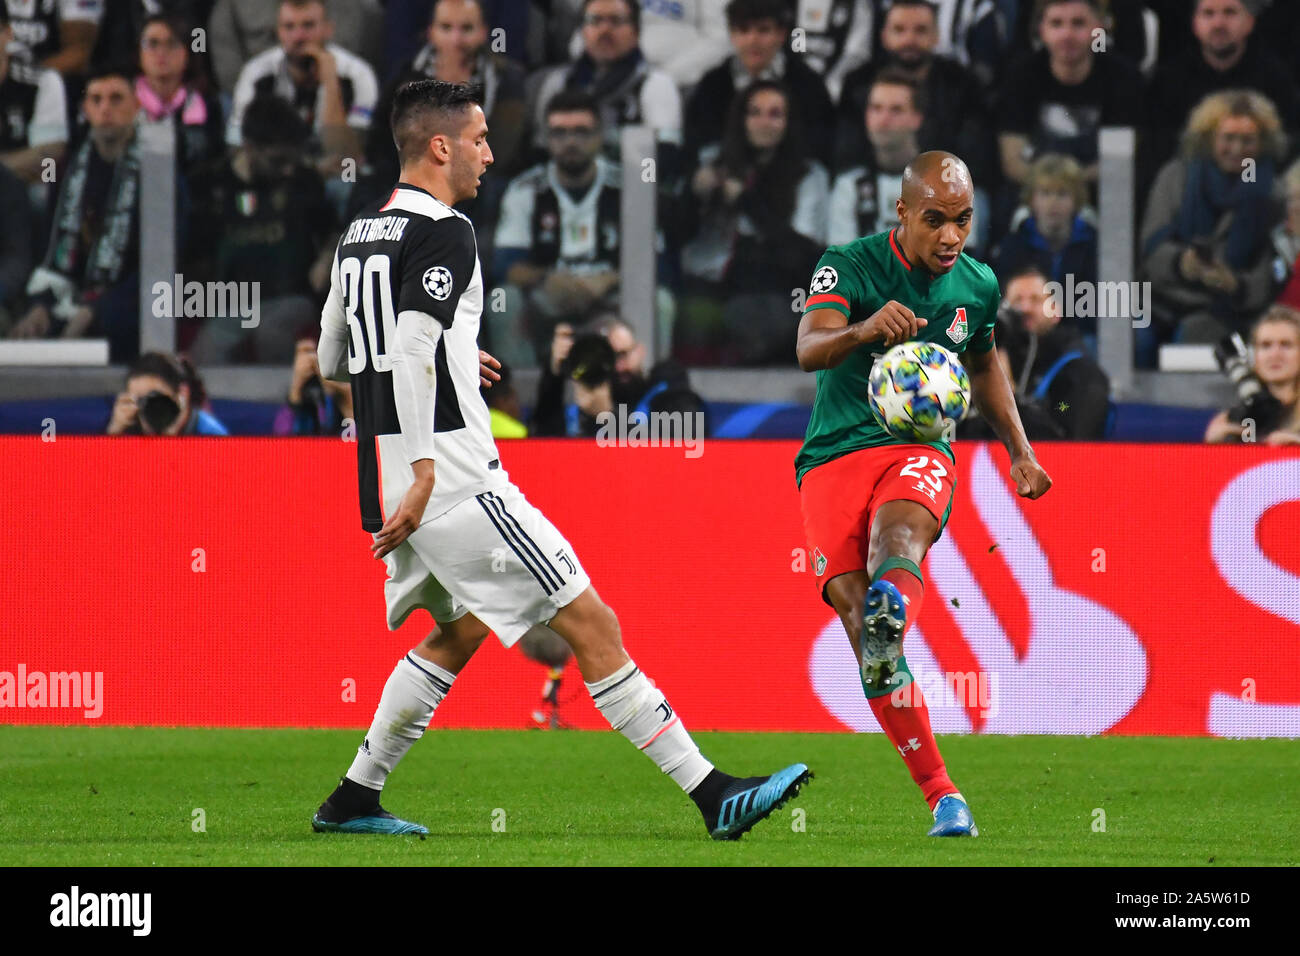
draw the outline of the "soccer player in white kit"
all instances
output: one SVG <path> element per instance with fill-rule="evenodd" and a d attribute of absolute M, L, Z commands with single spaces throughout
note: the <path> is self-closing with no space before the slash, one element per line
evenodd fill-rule
<path fill-rule="evenodd" d="M 477 339 L 483 304 L 483 288 L 473 225 L 451 206 L 476 195 L 480 178 L 492 161 L 487 126 L 475 88 L 423 79 L 403 86 L 396 95 L 391 121 L 402 165 L 400 181 L 387 201 L 362 211 L 347 228 L 336 250 L 318 354 L 324 374 L 351 377 L 357 426 L 360 501 L 363 527 L 374 534 L 372 550 L 388 567 L 385 591 L 389 629 L 397 629 L 415 608 L 427 608 L 439 626 L 396 665 L 386 684 L 371 726 L 346 776 L 313 817 L 314 830 L 359 833 L 428 833 L 426 828 L 384 812 L 378 800 L 388 776 L 428 723 L 490 628 L 509 648 L 534 624 L 546 623 L 570 644 L 594 703 L 607 720 L 692 797 L 714 839 L 736 839 L 792 796 L 812 774 L 799 762 L 766 777 L 736 778 L 720 772 L 702 755 L 675 711 L 622 647 L 618 619 L 598 596 L 568 542 L 507 478 L 491 435 L 488 410 L 479 393 L 480 361 Z"/>

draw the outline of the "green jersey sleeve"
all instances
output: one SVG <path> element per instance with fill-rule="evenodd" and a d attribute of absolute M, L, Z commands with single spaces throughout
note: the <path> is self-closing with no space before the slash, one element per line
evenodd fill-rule
<path fill-rule="evenodd" d="M 996 277 L 988 270 L 987 282 L 989 287 L 981 321 L 974 331 L 966 350 L 982 353 L 988 352 L 994 345 L 994 331 L 1001 302 L 1001 294 Z"/>
<path fill-rule="evenodd" d="M 863 265 L 847 254 L 844 247 L 832 246 L 825 251 L 819 260 L 811 280 L 803 314 L 826 308 L 833 309 L 843 314 L 848 321 L 853 321 L 855 314 L 861 315 L 875 297 L 874 289 L 868 279 Z"/>

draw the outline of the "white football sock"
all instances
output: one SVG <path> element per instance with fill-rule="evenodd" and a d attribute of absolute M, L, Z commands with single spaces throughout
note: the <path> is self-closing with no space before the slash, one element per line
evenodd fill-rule
<path fill-rule="evenodd" d="M 382 790 L 387 777 L 414 742 L 424 733 L 437 707 L 449 692 L 456 675 L 427 660 L 408 653 L 396 666 L 386 683 L 370 729 L 346 775 L 352 781 L 375 790 Z"/>
<path fill-rule="evenodd" d="M 586 684 L 597 707 L 614 729 L 619 731 L 648 756 L 686 792 L 691 792 L 713 770 L 713 765 L 701 755 L 698 748 L 663 695 L 630 660 L 615 673 L 595 683 Z"/>

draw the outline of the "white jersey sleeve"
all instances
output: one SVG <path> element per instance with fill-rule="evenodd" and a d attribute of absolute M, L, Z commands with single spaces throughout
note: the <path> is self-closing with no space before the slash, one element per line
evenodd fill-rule
<path fill-rule="evenodd" d="M 68 142 L 69 134 L 64 83 L 59 73 L 51 69 L 40 69 L 37 84 L 37 91 L 33 107 L 33 115 L 28 130 L 28 147 L 36 147 L 49 143 Z"/>
<path fill-rule="evenodd" d="M 321 322 L 321 334 L 318 346 L 318 360 L 322 374 L 325 378 L 342 381 L 348 378 L 347 364 L 349 328 L 343 304 L 337 249 L 332 265 L 330 290 L 322 311 Z"/>
<path fill-rule="evenodd" d="M 454 216 L 421 224 L 404 256 L 397 305 L 397 341 L 392 353 L 393 395 L 408 463 L 434 458 L 438 377 L 435 373 L 439 340 L 454 323 L 461 298 L 476 270 L 476 246 L 471 225 L 463 218 Z"/>

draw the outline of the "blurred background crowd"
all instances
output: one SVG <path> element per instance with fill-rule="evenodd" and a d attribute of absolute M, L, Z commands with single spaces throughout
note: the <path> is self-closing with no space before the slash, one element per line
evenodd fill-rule
<path fill-rule="evenodd" d="M 1205 428 L 1207 440 L 1239 439 L 1249 417 L 1278 442 L 1300 431 L 1296 413 L 1300 360 L 1300 162 L 1300 5 L 1289 0 L 381 0 L 0 0 L 0 192 L 8 225 L 0 237 L 0 366 L 7 341 L 102 338 L 129 379 L 114 403 L 108 430 L 219 432 L 194 369 L 256 363 L 280 368 L 289 389 L 271 427 L 278 434 L 335 434 L 351 418 L 348 389 L 320 380 L 314 344 L 336 241 L 352 215 L 389 194 L 399 171 L 387 117 L 396 87 L 419 76 L 481 84 L 495 162 L 478 197 L 463 208 L 475 223 L 488 299 L 481 345 L 506 362 L 506 378 L 490 396 L 502 434 L 583 434 L 612 405 L 691 411 L 706 405 L 690 385 L 692 369 L 792 368 L 800 299 L 822 249 L 891 227 L 904 165 L 921 150 L 948 149 L 965 158 L 976 183 L 976 224 L 966 251 L 994 266 L 1005 294 L 999 342 L 1034 436 L 1092 438 L 1115 434 L 1114 405 L 1098 342 L 1098 318 L 1062 309 L 1051 283 L 1074 289 L 1099 281 L 1099 129 L 1134 129 L 1133 282 L 1150 282 L 1150 325 L 1132 330 L 1135 366 L 1156 368 L 1162 344 L 1214 345 L 1236 401 Z M 174 261 L 185 282 L 256 284 L 259 321 L 244 322 L 234 295 L 214 308 L 176 310 L 176 356 L 141 355 L 141 202 L 155 185 L 142 175 L 143 132 L 152 125 L 174 131 Z M 653 193 L 655 362 L 622 311 L 623 192 L 632 183 Z M 653 130 L 653 158 L 629 173 L 620 135 L 626 126 Z M 143 399 L 161 393 L 171 403 L 152 426 Z M 522 369 L 532 375 L 523 393 L 511 381 Z"/>

